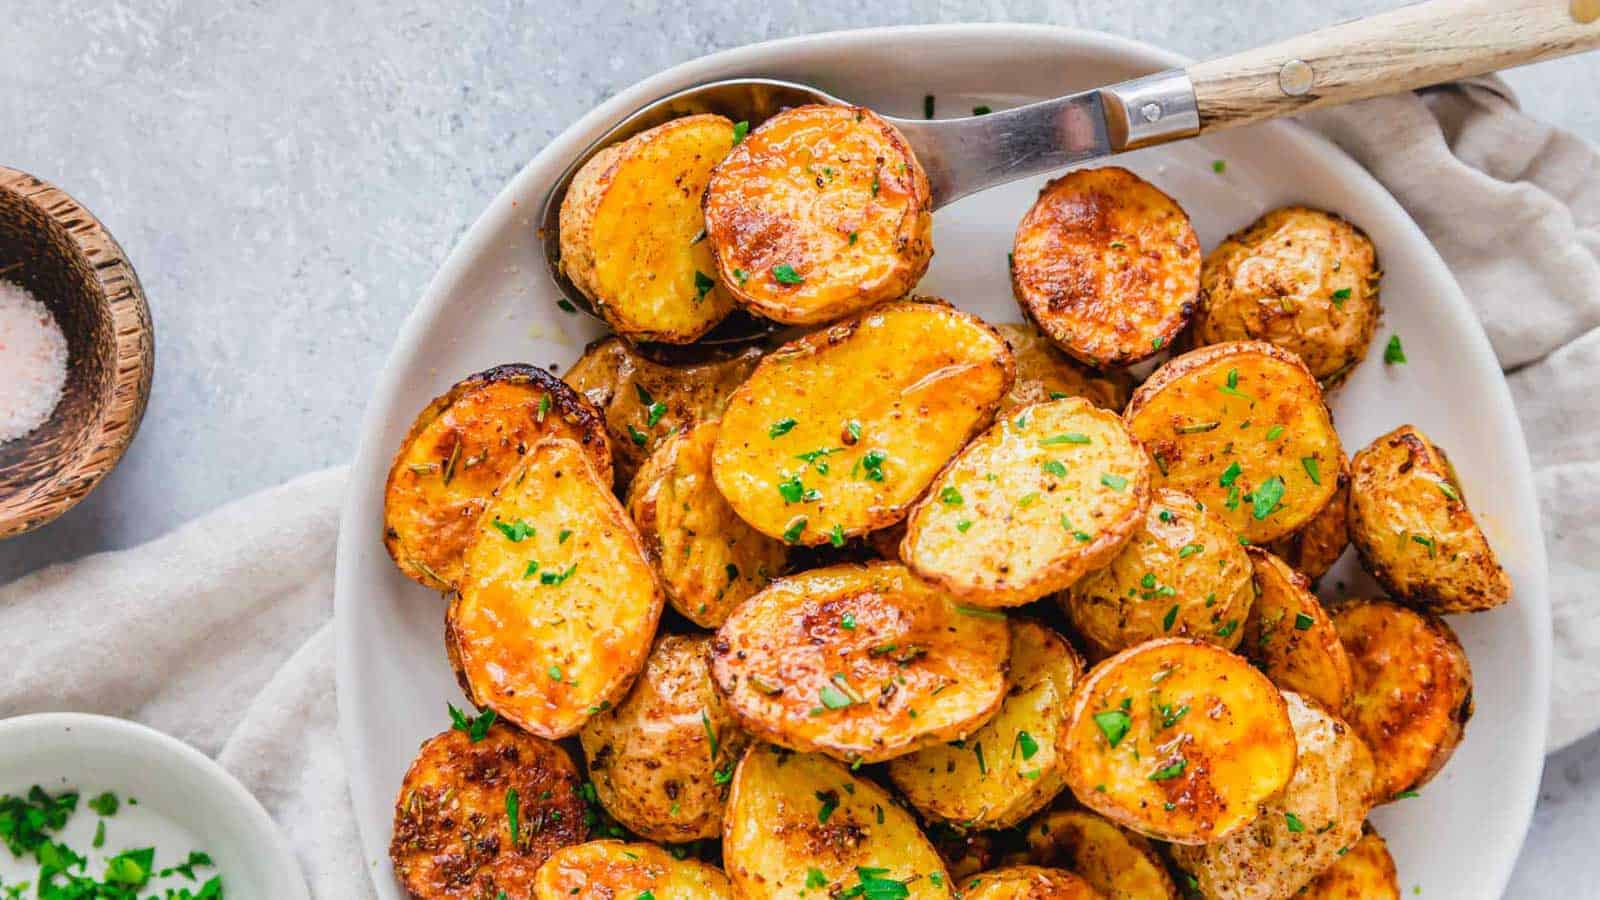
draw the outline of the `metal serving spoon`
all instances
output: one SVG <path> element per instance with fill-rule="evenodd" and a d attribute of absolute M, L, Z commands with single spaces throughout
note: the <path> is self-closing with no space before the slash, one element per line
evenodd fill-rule
<path fill-rule="evenodd" d="M 984 189 L 1112 154 L 1317 108 L 1408 90 L 1600 47 L 1600 0 L 1431 0 L 1383 14 L 1340 24 L 1262 48 L 1087 91 L 978 116 L 937 120 L 917 120 L 885 116 L 905 137 L 930 178 L 934 209 Z M 558 211 L 574 174 L 602 148 L 682 115 L 708 112 L 756 125 L 783 109 L 809 104 L 848 103 L 811 86 L 763 78 L 738 78 L 702 84 L 654 101 L 624 118 L 576 157 L 546 196 L 539 229 L 551 274 L 569 302 L 594 315 L 592 305 L 560 271 Z M 703 344 L 739 341 L 773 330 L 772 323 L 737 313 L 702 339 Z"/>

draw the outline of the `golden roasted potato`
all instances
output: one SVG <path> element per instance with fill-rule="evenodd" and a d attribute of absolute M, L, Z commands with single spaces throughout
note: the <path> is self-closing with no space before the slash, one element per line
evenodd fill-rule
<path fill-rule="evenodd" d="M 710 683 L 707 658 L 710 636 L 660 636 L 638 680 L 620 703 L 591 717 L 579 734 L 587 766 L 600 803 L 618 822 L 645 838 L 673 844 L 720 836 L 728 782 L 749 738 L 737 727 Z"/>
<path fill-rule="evenodd" d="M 1058 809 L 1041 814 L 1026 826 L 1027 857 L 1032 864 L 1058 867 L 1072 871 L 1109 900 L 1179 900 L 1178 890 L 1153 844 L 1146 838 L 1121 828 L 1093 812 L 1081 809 Z"/>
<path fill-rule="evenodd" d="M 1155 484 L 1180 489 L 1200 500 L 1250 543 L 1267 543 L 1300 528 L 1324 508 L 1338 488 L 1342 451 L 1320 388 L 1297 357 L 1272 345 L 1254 341 L 1211 345 L 1174 358 L 1157 370 L 1135 393 L 1125 413 L 1130 430 L 1150 454 L 1160 473 Z"/>
<path fill-rule="evenodd" d="M 1138 530 L 1108 565 L 1080 580 L 1057 599 L 1095 657 L 1103 657 L 1153 638 L 1173 636 L 1197 638 L 1232 650 L 1240 642 L 1240 626 L 1246 619 L 1252 600 L 1250 561 L 1228 525 L 1181 490 L 1157 489 Z"/>
<path fill-rule="evenodd" d="M 1382 600 L 1341 602 L 1334 610 L 1333 623 L 1350 659 L 1354 688 L 1348 721 L 1370 747 L 1377 765 L 1376 797 L 1383 802 L 1420 787 L 1442 768 L 1460 742 L 1473 711 L 1472 675 L 1467 656 L 1452 629 L 1443 619 Z"/>
<path fill-rule="evenodd" d="M 1010 639 L 1003 614 L 960 606 L 950 597 L 918 580 L 898 563 L 876 561 L 816 569 L 778 580 L 737 608 L 712 640 L 711 677 L 737 721 L 754 736 L 795 750 L 823 752 L 849 761 L 879 762 L 931 744 L 963 738 L 995 713 L 1005 695 Z"/>
<path fill-rule="evenodd" d="M 616 467 L 616 485 L 625 489 L 653 448 L 665 437 L 703 421 L 719 417 L 733 390 L 749 376 L 762 356 L 760 348 L 749 347 L 735 355 L 694 364 L 668 365 L 649 360 L 626 341 L 612 335 L 590 345 L 566 374 L 564 381 L 586 397 L 601 412 Z"/>
<path fill-rule="evenodd" d="M 706 231 L 719 268 L 718 278 L 740 304 L 769 319 L 790 324 L 824 323 L 908 293 L 925 272 L 932 256 L 930 184 L 911 148 L 896 128 L 868 109 L 838 106 L 804 106 L 780 112 L 759 126 L 716 167 L 704 197 Z"/>
<path fill-rule="evenodd" d="M 1013 379 L 1014 363 L 1004 338 L 980 320 L 941 301 L 903 301 L 883 304 L 852 319 L 794 340 L 768 355 L 728 401 L 712 457 L 716 485 L 736 512 L 759 531 L 790 543 L 842 545 L 846 539 L 898 522 L 950 457 L 986 424 Z"/>
<path fill-rule="evenodd" d="M 700 627 L 717 628 L 737 605 L 784 571 L 789 550 L 783 543 L 758 532 L 737 515 L 716 488 L 712 475 L 712 451 L 720 427 L 717 421 L 699 423 L 660 442 L 631 484 L 627 506 L 661 577 L 668 601 L 683 615 Z"/>
<path fill-rule="evenodd" d="M 1101 408 L 1119 412 L 1125 407 L 1132 390 L 1132 379 L 1125 373 L 1116 371 L 1100 372 L 1083 365 L 1062 352 L 1032 325 L 1004 323 L 993 326 L 1006 338 L 1016 362 L 1016 379 L 999 408 L 1002 416 L 1032 404 L 1074 396 L 1083 398 Z"/>
<path fill-rule="evenodd" d="M 1344 722 L 1296 694 L 1285 692 L 1297 747 L 1294 775 L 1282 792 L 1263 803 L 1259 815 L 1247 827 L 1215 842 L 1197 846 L 1172 846 L 1173 861 L 1198 881 L 1198 891 L 1209 900 L 1285 900 L 1338 859 L 1340 851 L 1357 841 L 1370 806 L 1374 772 L 1372 756 L 1364 742 Z"/>
<path fill-rule="evenodd" d="M 540 736 L 554 739 L 572 734 L 603 704 L 618 701 L 643 665 L 663 604 L 663 595 L 634 525 L 578 443 L 551 437 L 533 446 L 481 517 L 478 535 L 467 548 L 460 589 L 450 607 L 446 624 L 446 645 L 464 691 L 473 702 Z"/>
<path fill-rule="evenodd" d="M 1445 453 L 1413 426 L 1404 425 L 1375 440 L 1354 456 L 1348 508 L 1350 537 L 1366 569 L 1393 597 L 1437 613 L 1477 612 L 1504 604 L 1511 598 L 1512 584 L 1467 506 L 1464 494 Z"/>
<path fill-rule="evenodd" d="M 1383 839 L 1369 824 L 1358 841 L 1296 895 L 1301 900 L 1400 900 L 1401 895 L 1396 868 Z"/>
<path fill-rule="evenodd" d="M 1380 314 L 1378 287 L 1381 274 L 1374 246 L 1361 230 L 1334 214 L 1301 206 L 1291 206 L 1270 211 L 1242 230 L 1232 235 L 1207 255 L 1201 268 L 1199 302 L 1192 331 L 1199 345 L 1250 340 L 1269 342 L 1300 357 L 1314 376 L 1328 388 L 1338 383 L 1364 358 Z"/>
<path fill-rule="evenodd" d="M 1010 420 L 1000 421 L 970 443 L 945 467 L 910 513 L 900 556 L 919 577 L 970 603 L 989 607 L 1018 606 L 1065 588 L 1114 557 L 1139 526 L 1150 498 L 1149 461 L 1116 415 L 1075 397 L 1027 407 Z"/>
<path fill-rule="evenodd" d="M 1332 498 L 1324 508 L 1299 529 L 1270 543 L 1267 549 L 1314 582 L 1325 574 L 1340 558 L 1349 544 L 1347 505 L 1349 490 L 1348 461 L 1341 461 L 1339 486 Z"/>
<path fill-rule="evenodd" d="M 1241 649 L 1276 686 L 1314 700 L 1336 715 L 1346 714 L 1353 687 L 1350 663 L 1334 625 L 1310 587 L 1309 579 L 1272 554 L 1252 546 L 1249 550 L 1254 573 L 1255 599 L 1245 623 Z"/>
<path fill-rule="evenodd" d="M 690 858 L 679 859 L 655 844 L 598 840 L 562 849 L 554 854 L 538 869 L 533 886 L 531 900 L 570 900 L 574 897 L 625 900 L 648 898 L 666 900 L 732 900 L 733 894 L 727 877 L 717 868 Z"/>
<path fill-rule="evenodd" d="M 525 365 L 503 365 L 469 376 L 430 403 L 415 419 L 391 466 L 386 483 L 384 507 L 384 545 L 404 575 L 428 587 L 448 592 L 456 587 L 466 546 L 477 533 L 478 517 L 510 470 L 520 463 L 528 448 L 545 436 L 558 435 L 582 443 L 596 469 L 609 477 L 612 463 L 599 414 L 587 400 L 541 369 Z"/>
<path fill-rule="evenodd" d="M 723 833 L 723 862 L 738 896 L 747 900 L 841 896 L 877 897 L 885 888 L 902 898 L 951 898 L 954 887 L 939 856 L 910 815 L 876 784 L 854 775 L 839 763 L 817 754 L 792 754 L 771 746 L 751 746 L 736 770 Z M 904 891 L 889 887 L 902 884 Z"/>
<path fill-rule="evenodd" d="M 922 814 L 960 824 L 963 828 L 1002 829 L 1014 825 L 1044 806 L 1064 787 L 1061 771 L 1066 762 L 1057 754 L 1056 741 L 1065 723 L 1065 701 L 1082 673 L 1083 664 L 1069 644 L 1051 629 L 1032 620 L 1011 621 L 1011 654 L 1008 692 L 997 714 L 960 742 L 930 746 L 888 762 L 888 776 L 910 803 Z"/>
<path fill-rule="evenodd" d="M 1172 198 L 1124 168 L 1108 167 L 1073 171 L 1048 183 L 1017 228 L 1011 266 L 1014 293 L 1025 315 L 1059 346 L 1080 361 L 1099 368 L 1128 366 L 1159 352 L 1185 327 L 1193 310 L 1199 286 L 1201 251 L 1187 214 Z"/>
<path fill-rule="evenodd" d="M 689 343 L 704 335 L 733 309 L 733 301 L 717 281 L 714 255 L 705 237 L 705 219 L 700 203 L 713 169 L 735 145 L 734 124 L 722 116 L 702 113 L 671 120 L 606 148 L 588 161 L 573 178 L 560 208 L 560 268 L 616 332 L 638 340 Z"/>
<path fill-rule="evenodd" d="M 1142 834 L 1175 843 L 1194 844 L 1218 841 L 1248 825 L 1260 805 L 1287 784 L 1295 768 L 1295 739 L 1283 695 L 1242 658 L 1213 645 L 1196 640 L 1172 638 L 1149 641 L 1126 650 L 1095 666 L 1070 699 L 1067 726 L 1058 750 L 1067 760 L 1066 781 L 1080 803 Z"/>
<path fill-rule="evenodd" d="M 1103 895 L 1078 876 L 1066 870 L 1027 865 L 1018 865 L 987 871 L 961 881 L 962 896 L 967 900 L 1103 900 Z"/>
<path fill-rule="evenodd" d="M 423 900 L 476 900 L 502 891 L 509 896 L 527 897 L 539 866 L 558 849 L 584 841 L 587 835 L 578 769 L 562 747 L 503 724 L 494 724 L 477 743 L 461 730 L 446 731 L 425 742 L 402 782 L 396 804 L 390 852 L 396 875 L 411 896 Z"/>

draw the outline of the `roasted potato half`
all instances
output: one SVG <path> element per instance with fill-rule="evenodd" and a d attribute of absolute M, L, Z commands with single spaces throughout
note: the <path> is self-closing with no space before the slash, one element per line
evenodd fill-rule
<path fill-rule="evenodd" d="M 1171 850 L 1174 861 L 1194 878 L 1202 895 L 1210 900 L 1287 900 L 1319 873 L 1337 861 L 1341 850 L 1356 843 L 1371 805 L 1371 789 L 1374 773 L 1372 756 L 1362 739 L 1341 720 L 1291 692 L 1284 692 L 1297 746 L 1294 774 L 1282 793 L 1264 802 L 1259 815 L 1248 826 L 1216 842 L 1197 846 L 1174 845 Z"/>
<path fill-rule="evenodd" d="M 1078 876 L 1067 870 L 1028 865 L 1018 865 L 987 871 L 961 881 L 962 897 L 966 900 L 1103 900 L 1103 895 Z"/>
<path fill-rule="evenodd" d="M 630 488 L 627 506 L 661 577 L 668 603 L 701 628 L 717 628 L 737 605 L 784 571 L 788 552 L 786 545 L 755 530 L 736 514 L 716 488 L 712 474 L 712 453 L 719 429 L 718 421 L 703 422 L 662 440 L 636 476 Z"/>
<path fill-rule="evenodd" d="M 1155 484 L 1183 490 L 1204 503 L 1250 543 L 1267 543 L 1300 528 L 1325 507 L 1338 488 L 1342 450 L 1319 386 L 1301 361 L 1291 353 L 1262 342 L 1235 342 L 1208 346 L 1171 359 L 1136 391 L 1125 413 L 1130 430 L 1149 452 L 1160 474 Z"/>
<path fill-rule="evenodd" d="M 1393 597 L 1437 613 L 1477 612 L 1504 604 L 1511 598 L 1512 584 L 1467 506 L 1464 494 L 1445 453 L 1413 426 L 1406 425 L 1380 437 L 1354 456 L 1348 507 L 1350 537 L 1366 569 Z"/>
<path fill-rule="evenodd" d="M 720 115 L 698 114 L 671 120 L 607 148 L 589 160 L 575 175 L 562 202 L 559 216 L 561 268 L 616 332 L 637 340 L 689 343 L 704 335 L 733 309 L 733 301 L 717 280 L 714 254 L 706 241 L 701 199 L 713 169 L 735 145 L 734 124 Z"/>
<path fill-rule="evenodd" d="M 1240 649 L 1277 687 L 1308 697 L 1339 716 L 1347 711 L 1353 687 L 1350 663 L 1334 625 L 1310 587 L 1309 579 L 1269 552 L 1252 546 L 1249 551 L 1254 573 L 1255 599 L 1244 625 L 1244 638 Z"/>
<path fill-rule="evenodd" d="M 910 514 L 900 556 L 918 576 L 971 603 L 989 607 L 1018 606 L 1065 588 L 1114 557 L 1140 525 L 1151 494 L 1148 458 L 1131 438 L 1119 417 L 1076 397 L 1030 406 L 993 426 L 970 443 L 945 467 Z"/>
<path fill-rule="evenodd" d="M 554 738 L 572 734 L 603 705 L 619 700 L 643 665 L 663 604 L 663 595 L 633 523 L 578 443 L 553 437 L 534 445 L 481 517 L 477 536 L 467 548 L 460 590 L 449 608 L 445 641 L 464 691 L 473 702 L 540 736 Z"/>
<path fill-rule="evenodd" d="M 710 683 L 707 658 L 710 636 L 665 635 L 658 639 L 638 679 L 622 702 L 593 716 L 579 733 L 587 767 L 601 805 L 619 822 L 642 837 L 673 844 L 720 836 L 728 782 L 749 738 L 737 727 Z"/>
<path fill-rule="evenodd" d="M 951 898 L 954 886 L 937 852 L 918 828 L 914 818 L 873 782 L 855 776 L 842 764 L 817 754 L 793 754 L 771 746 L 753 746 L 747 751 L 735 774 L 723 835 L 723 863 L 739 897 L 753 899 L 845 896 L 919 898 Z"/>
<path fill-rule="evenodd" d="M 742 604 L 718 631 L 711 647 L 711 676 L 737 721 L 757 738 L 805 752 L 819 751 L 850 761 L 879 762 L 931 744 L 964 738 L 996 712 L 1005 694 L 1010 640 L 1004 615 L 965 607 L 895 563 L 877 561 L 815 569 L 777 581 Z"/>
<path fill-rule="evenodd" d="M 1066 762 L 1058 756 L 1056 741 L 1065 723 L 1065 701 L 1082 673 L 1082 662 L 1067 642 L 1045 625 L 1025 620 L 1011 621 L 1011 654 L 1008 692 L 996 715 L 960 742 L 930 746 L 888 762 L 888 776 L 918 812 L 969 828 L 998 829 L 1011 827 L 1048 803 L 1064 786 L 1062 770 Z"/>
<path fill-rule="evenodd" d="M 772 117 L 750 134 L 716 167 L 704 197 L 706 232 L 719 268 L 718 277 L 738 302 L 761 316 L 788 324 L 824 323 L 908 293 L 922 277 L 932 256 L 930 184 L 908 143 L 892 125 L 868 109 L 819 105 L 792 108 Z"/>
<path fill-rule="evenodd" d="M 1267 549 L 1314 582 L 1325 574 L 1339 559 L 1349 545 L 1348 514 L 1349 474 L 1347 461 L 1341 463 L 1338 488 L 1327 505 L 1299 529 L 1270 543 Z"/>
<path fill-rule="evenodd" d="M 595 468 L 609 477 L 612 464 L 599 413 L 586 399 L 543 370 L 521 364 L 499 366 L 465 378 L 433 401 L 417 416 L 394 459 L 387 478 L 384 505 L 384 545 L 402 573 L 425 586 L 444 591 L 453 590 L 460 576 L 463 552 L 477 532 L 478 517 L 508 473 L 521 462 L 528 449 L 545 436 L 557 435 L 576 441 L 586 449 Z"/>
<path fill-rule="evenodd" d="M 423 900 L 476 900 L 503 892 L 508 896 L 528 897 L 537 870 L 553 852 L 587 838 L 579 772 L 567 752 L 558 745 L 502 724 L 495 724 L 475 743 L 464 730 L 448 730 L 426 741 L 405 776 L 397 798 L 390 853 L 397 878 L 411 896 Z"/>
<path fill-rule="evenodd" d="M 649 897 L 661 900 L 733 900 L 731 884 L 721 870 L 691 858 L 679 859 L 655 844 L 600 840 L 564 848 L 553 854 L 536 873 L 531 900 L 570 900 L 575 897 L 632 900 Z"/>
<path fill-rule="evenodd" d="M 1383 839 L 1369 824 L 1356 844 L 1338 858 L 1336 862 L 1311 881 L 1296 897 L 1300 900 L 1398 900 L 1401 896 L 1395 864 Z"/>
<path fill-rule="evenodd" d="M 1243 659 L 1214 645 L 1194 640 L 1173 638 L 1149 641 L 1127 649 L 1094 667 L 1073 693 L 1059 752 L 1067 759 L 1066 781 L 1079 802 L 1112 820 L 1154 838 L 1184 844 L 1215 842 L 1245 827 L 1256 816 L 1259 805 L 1286 786 L 1295 769 L 1295 738 L 1283 694 Z"/>
<path fill-rule="evenodd" d="M 625 489 L 650 453 L 666 437 L 702 421 L 719 417 L 732 391 L 752 373 L 763 352 L 754 346 L 731 356 L 685 365 L 666 365 L 645 357 L 626 341 L 612 335 L 591 345 L 567 373 L 564 380 L 601 411 L 617 471 L 616 485 Z"/>
<path fill-rule="evenodd" d="M 1073 171 L 1048 183 L 1017 228 L 1011 262 L 1013 291 L 1025 315 L 1061 348 L 1083 363 L 1099 368 L 1127 366 L 1154 355 L 1171 342 L 1189 321 L 1198 294 L 1201 258 L 1199 243 L 1186 213 L 1172 198 L 1125 168 L 1107 167 Z"/>
<path fill-rule="evenodd" d="M 1013 379 L 1014 363 L 1003 337 L 980 320 L 941 301 L 903 301 L 884 304 L 850 320 L 804 336 L 770 353 L 729 399 L 713 454 L 713 474 L 718 488 L 738 514 L 762 533 L 794 544 L 834 544 L 899 521 L 945 463 L 987 423 Z"/>
<path fill-rule="evenodd" d="M 1329 388 L 1338 383 L 1364 358 L 1380 315 L 1378 288 L 1381 274 L 1374 246 L 1361 230 L 1334 214 L 1301 206 L 1271 210 L 1246 228 L 1230 236 L 1206 256 L 1201 269 L 1199 304 L 1194 317 L 1193 335 L 1199 345 L 1236 341 L 1266 341 L 1299 356 L 1316 378 Z"/>
<path fill-rule="evenodd" d="M 1335 608 L 1332 621 L 1348 654 L 1353 678 L 1353 694 L 1348 721 L 1371 748 L 1377 767 L 1376 792 L 1380 802 L 1420 787 L 1444 766 L 1461 740 L 1473 709 L 1471 669 L 1466 654 L 1452 629 L 1443 619 L 1381 599 L 1343 602 Z"/>
<path fill-rule="evenodd" d="M 1101 408 L 1119 412 L 1125 407 L 1132 390 L 1132 380 L 1127 374 L 1115 371 L 1100 372 L 1083 365 L 1065 354 L 1032 325 L 1004 323 L 993 326 L 1006 338 L 1016 362 L 1016 379 L 1001 404 L 1000 413 L 1004 415 L 1033 404 L 1070 397 L 1081 397 Z"/>
<path fill-rule="evenodd" d="M 1057 809 L 1042 814 L 1027 824 L 1025 832 L 1028 859 L 1036 865 L 1053 866 L 1073 871 L 1108 900 L 1179 900 L 1178 890 L 1153 844 L 1148 839 L 1119 827 L 1095 813 L 1081 809 Z"/>
<path fill-rule="evenodd" d="M 1058 597 L 1072 623 L 1090 647 L 1091 655 L 1101 658 L 1149 639 L 1164 637 L 1191 637 L 1231 649 L 1240 642 L 1240 627 L 1248 615 L 1252 600 L 1250 561 L 1233 532 L 1222 519 L 1179 490 L 1157 489 L 1137 531 L 1105 568 L 1091 573 Z"/>

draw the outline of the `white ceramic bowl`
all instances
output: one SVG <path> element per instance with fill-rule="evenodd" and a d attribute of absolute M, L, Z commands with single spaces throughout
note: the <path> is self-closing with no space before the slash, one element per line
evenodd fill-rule
<path fill-rule="evenodd" d="M 1183 59 L 1144 45 L 1095 33 L 1041 26 L 975 25 L 877 29 L 812 36 L 735 49 L 678 66 L 620 93 L 553 140 L 493 201 L 445 264 L 404 326 L 371 401 L 340 530 L 336 594 L 341 724 L 359 823 L 380 896 L 398 898 L 387 860 L 394 794 L 419 742 L 446 727 L 445 702 L 460 700 L 442 645 L 442 601 L 398 575 L 380 544 L 382 489 L 391 456 L 417 411 L 457 379 L 500 362 L 570 365 L 600 329 L 594 322 L 557 311 L 533 224 L 545 192 L 570 159 L 614 122 L 651 99 L 703 81 L 739 75 L 765 75 L 812 83 L 842 97 L 899 115 L 920 116 L 924 94 L 935 94 L 941 115 L 963 114 L 977 104 L 1000 108 L 1182 64 Z M 1420 426 L 1452 454 L 1471 502 L 1516 586 L 1515 601 L 1496 611 L 1453 619 L 1475 671 L 1477 713 L 1451 763 L 1416 798 L 1387 806 L 1373 815 L 1397 860 L 1403 886 L 1453 900 L 1498 897 L 1507 881 L 1532 811 L 1542 763 L 1548 695 L 1550 630 L 1544 553 L 1526 449 L 1503 377 L 1461 290 L 1422 233 L 1380 185 L 1332 145 L 1296 125 L 1279 122 L 1130 154 L 1113 160 L 1140 173 L 1184 204 L 1206 250 L 1269 208 L 1297 201 L 1339 212 L 1368 231 L 1383 261 L 1385 318 L 1368 359 L 1332 400 L 1345 447 L 1355 449 L 1405 421 Z M 1043 180 L 1013 184 L 964 199 L 935 215 L 933 266 L 919 288 L 997 321 L 1018 321 L 1005 261 L 1015 226 Z M 1329 590 L 1360 594 L 1376 590 L 1352 563 L 1351 555 L 1323 582 Z M 1401 333 L 1410 364 L 1384 366 L 1381 343 Z"/>
<path fill-rule="evenodd" d="M 53 795 L 72 788 L 82 793 L 78 809 L 61 835 L 79 853 L 88 853 L 99 817 L 86 806 L 89 798 L 109 789 L 123 802 L 120 810 L 106 821 L 105 857 L 135 847 L 155 847 L 157 868 L 183 862 L 192 849 L 209 853 L 216 867 L 196 870 L 201 881 L 220 874 L 228 900 L 310 900 L 299 867 L 281 832 L 255 798 L 217 763 L 180 741 L 139 724 L 115 718 L 75 713 L 47 713 L 0 720 L 0 794 L 21 795 L 37 784 Z M 34 878 L 38 867 L 29 860 L 18 861 L 0 847 L 0 882 L 9 885 Z M 87 871 L 96 878 L 102 873 L 97 850 Z M 198 884 L 164 880 L 160 886 L 198 888 Z"/>

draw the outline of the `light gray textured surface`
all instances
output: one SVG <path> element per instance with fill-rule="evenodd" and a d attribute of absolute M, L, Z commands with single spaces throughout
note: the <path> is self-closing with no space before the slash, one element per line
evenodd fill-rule
<path fill-rule="evenodd" d="M 143 430 L 122 464 L 86 502 L 49 528 L 0 546 L 0 582 L 53 561 L 142 542 L 229 499 L 350 457 L 367 394 L 404 316 L 454 242 L 505 181 L 549 139 L 597 102 L 648 74 L 713 50 L 800 33 L 884 24 L 994 20 L 1034 21 L 1101 29 L 1204 57 L 1391 6 L 1395 0 L 1329 0 L 1311 5 L 1254 0 L 1204 5 L 1183 0 L 814 0 L 482 3 L 291 0 L 208 4 L 174 0 L 107 3 L 10 0 L 0 35 L 0 162 L 54 181 L 95 211 L 125 246 L 149 294 L 158 334 L 155 388 Z M 1533 832 L 1509 897 L 1584 896 L 1600 881 L 1600 737 L 1550 759 Z M 1514 71 L 1509 77 L 1533 113 L 1600 143 L 1600 54 Z"/>

